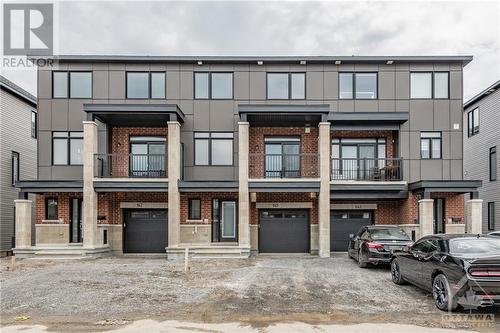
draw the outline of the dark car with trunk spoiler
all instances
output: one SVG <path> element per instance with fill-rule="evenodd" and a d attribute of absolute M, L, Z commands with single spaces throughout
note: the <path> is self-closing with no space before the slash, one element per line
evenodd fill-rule
<path fill-rule="evenodd" d="M 411 246 L 394 252 L 391 264 L 391 273 L 393 282 L 397 284 L 411 283 L 432 293 L 436 306 L 442 311 L 453 311 L 460 306 L 466 309 L 500 305 L 500 238 L 486 235 L 459 234 L 461 235 L 436 235 L 426 236 L 418 240 Z"/>
<path fill-rule="evenodd" d="M 404 247 L 413 244 L 412 240 L 408 236 L 400 227 L 383 225 L 371 225 L 362 227 L 356 235 L 350 235 L 350 238 L 348 248 L 348 255 L 352 258 L 358 261 L 358 265 L 363 268 L 367 267 L 371 264 L 375 265 L 380 264 L 389 264 L 392 258 L 392 252 L 396 250 L 400 250 Z"/>

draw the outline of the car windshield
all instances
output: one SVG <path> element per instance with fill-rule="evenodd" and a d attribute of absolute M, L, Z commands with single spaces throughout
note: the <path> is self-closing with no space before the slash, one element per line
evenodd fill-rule
<path fill-rule="evenodd" d="M 469 257 L 484 256 L 500 256 L 500 239 L 490 238 L 460 238 L 456 239 L 450 239 L 450 253 L 456 255 L 460 255 Z"/>
<path fill-rule="evenodd" d="M 377 240 L 410 240 L 410 239 L 406 233 L 402 230 L 397 228 L 389 228 L 385 229 L 371 229 L 370 232 L 372 239 Z"/>

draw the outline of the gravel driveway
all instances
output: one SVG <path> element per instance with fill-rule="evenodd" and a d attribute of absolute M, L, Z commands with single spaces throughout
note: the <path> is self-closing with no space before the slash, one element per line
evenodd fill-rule
<path fill-rule="evenodd" d="M 30 316 L 26 323 L 33 324 L 41 323 L 56 329 L 73 328 L 99 330 L 122 325 L 138 319 L 170 319 L 207 322 L 223 322 L 238 321 L 260 326 L 287 319 L 313 323 L 318 322 L 353 323 L 368 322 L 399 322 L 435 327 L 450 327 L 441 322 L 441 313 L 435 309 L 430 295 L 411 286 L 396 286 L 391 282 L 389 269 L 380 267 L 362 270 L 344 254 L 337 254 L 334 258 L 324 259 L 308 256 L 261 256 L 247 260 L 204 260 L 192 261 L 190 272 L 185 274 L 183 262 L 173 262 L 162 259 L 110 258 L 95 260 L 67 261 L 50 261 L 28 260 L 18 261 L 18 269 L 13 272 L 8 269 L 8 260 L 2 259 L 1 286 L 1 325 L 13 323 L 15 316 Z"/>

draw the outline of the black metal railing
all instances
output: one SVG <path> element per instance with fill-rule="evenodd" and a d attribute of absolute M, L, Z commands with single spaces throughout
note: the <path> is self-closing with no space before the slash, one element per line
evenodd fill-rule
<path fill-rule="evenodd" d="M 319 177 L 319 155 L 315 153 L 289 154 L 262 154 L 255 153 L 250 154 L 249 167 L 249 178 L 315 178 Z"/>
<path fill-rule="evenodd" d="M 165 154 L 138 154 L 116 153 L 109 154 L 94 154 L 95 162 L 95 177 L 102 178 L 131 177 L 154 178 L 160 178 L 167 177 L 167 160 Z"/>
<path fill-rule="evenodd" d="M 332 158 L 331 169 L 331 180 L 356 180 L 379 181 L 395 181 L 403 179 L 403 160 L 400 158 L 362 158 L 358 159 L 354 158 Z"/>

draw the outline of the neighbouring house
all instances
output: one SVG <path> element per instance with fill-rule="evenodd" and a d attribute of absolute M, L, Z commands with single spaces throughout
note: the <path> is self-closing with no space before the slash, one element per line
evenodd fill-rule
<path fill-rule="evenodd" d="M 463 131 L 464 151 L 464 179 L 477 179 L 482 181 L 482 186 L 479 190 L 479 197 L 483 200 L 482 219 L 482 230 L 484 234 L 496 230 L 500 230 L 500 181 L 498 178 L 499 160 L 497 157 L 497 151 L 500 147 L 500 80 L 499 80 L 466 102 L 464 103 L 463 124 L 468 127 Z"/>
<path fill-rule="evenodd" d="M 16 252 L 20 256 L 59 255 L 99 256 L 109 253 L 165 253 L 169 259 L 183 256 L 186 248 L 194 257 L 248 257 L 250 253 L 309 253 L 328 258 L 332 251 L 346 251 L 349 234 L 368 224 L 399 224 L 414 238 L 429 234 L 465 232 L 464 205 L 474 214 L 481 214 L 481 204 L 477 194 L 481 181 L 463 179 L 462 162 L 463 67 L 472 60 L 472 56 L 410 56 L 396 57 L 352 56 L 282 57 L 110 56 L 59 56 L 55 68 L 39 68 L 38 79 L 40 125 L 38 129 L 39 141 L 38 180 L 18 182 L 22 194 L 36 194 L 36 244 L 30 246 L 26 227 L 19 230 Z M 19 225 L 27 225 L 29 200 L 17 200 Z"/>
<path fill-rule="evenodd" d="M 15 238 L 15 207 L 14 200 L 18 198 L 19 191 L 14 184 L 19 180 L 37 180 L 37 98 L 1 75 L 0 76 L 0 153 L 1 157 L 0 166 L 0 253 L 0 257 L 9 254 L 14 246 Z M 34 228 L 34 224 L 30 222 L 30 228 Z M 32 194 L 29 198 L 35 198 Z"/>

